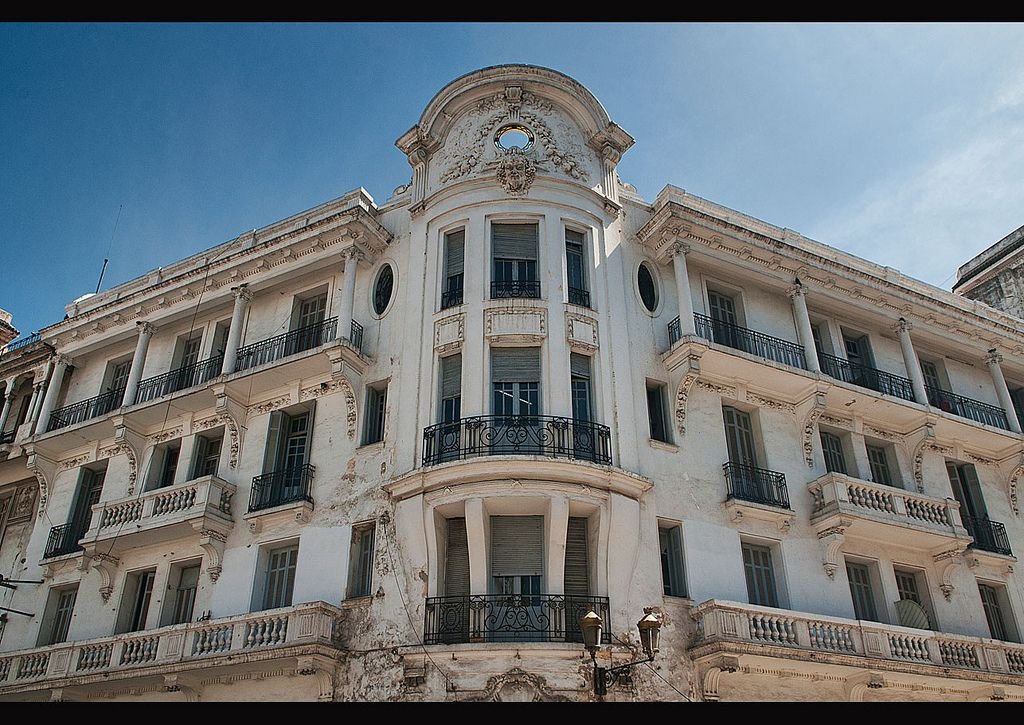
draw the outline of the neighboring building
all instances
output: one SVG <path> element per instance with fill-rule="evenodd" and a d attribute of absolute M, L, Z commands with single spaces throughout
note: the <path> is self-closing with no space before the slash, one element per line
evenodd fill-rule
<path fill-rule="evenodd" d="M 1000 310 L 1024 319 L 1024 225 L 973 258 L 958 269 L 956 282 L 953 287 L 954 292 L 985 303 Z"/>
<path fill-rule="evenodd" d="M 39 481 L 31 522 L 8 523 L 0 549 L 5 575 L 30 581 L 4 593 L 0 605 L 33 615 L 9 614 L 0 644 L 0 699 L 243 700 L 592 700 L 592 664 L 581 643 L 580 616 L 593 609 L 604 619 L 608 640 L 597 661 L 607 667 L 638 657 L 636 623 L 648 608 L 662 616 L 661 653 L 609 687 L 608 700 L 1024 700 L 1024 598 L 1014 552 L 1024 551 L 1017 486 L 1024 475 L 1024 439 L 1008 390 L 1024 385 L 1024 336 L 1016 319 L 667 185 L 651 204 L 617 179 L 616 163 L 634 142 L 582 85 L 553 70 L 512 64 L 475 71 L 444 86 L 397 144 L 412 164 L 413 179 L 379 207 L 362 189 L 68 306 L 69 318 L 40 332 L 55 354 L 31 369 L 50 384 L 16 442 L 26 455 L 6 462 L 0 498 Z"/>

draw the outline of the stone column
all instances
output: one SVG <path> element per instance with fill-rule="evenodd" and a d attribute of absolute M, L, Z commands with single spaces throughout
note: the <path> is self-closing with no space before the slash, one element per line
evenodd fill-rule
<path fill-rule="evenodd" d="M 679 311 L 680 331 L 683 336 L 691 336 L 696 334 L 694 314 L 686 260 L 686 256 L 690 249 L 690 245 L 683 243 L 677 243 L 669 250 L 672 257 L 677 291 Z"/>
<path fill-rule="evenodd" d="M 244 283 L 230 289 L 235 297 L 234 306 L 224 353 L 224 359 L 222 363 L 222 373 L 227 374 L 234 372 L 237 358 L 237 352 L 241 340 L 242 328 L 248 303 L 253 298 L 253 292 Z"/>
<path fill-rule="evenodd" d="M 34 383 L 35 392 L 33 404 L 31 408 L 29 417 L 30 427 L 27 435 L 32 435 L 35 431 L 37 422 L 47 387 L 54 365 L 54 360 L 48 360 L 42 377 L 39 381 Z"/>
<path fill-rule="evenodd" d="M 138 334 L 137 342 L 121 405 L 134 405 L 139 382 L 141 378 L 150 340 L 156 328 L 150 323 L 143 321 L 137 322 Z"/>
<path fill-rule="evenodd" d="M 345 260 L 344 276 L 337 316 L 337 339 L 349 339 L 351 334 L 351 323 L 353 316 L 355 286 L 358 264 L 361 254 L 355 248 L 350 248 L 343 253 Z"/>
<path fill-rule="evenodd" d="M 914 351 L 910 335 L 912 324 L 901 317 L 893 328 L 898 334 L 905 365 L 911 380 L 915 399 L 919 404 L 928 405 L 928 397 L 925 388 L 924 380 L 918 357 Z"/>
<path fill-rule="evenodd" d="M 1000 364 L 1003 356 L 994 348 L 988 351 L 985 360 L 989 368 L 1000 403 L 1005 412 L 1010 430 L 1018 434 L 1022 432 L 1021 425 L 1016 413 Z"/>
<path fill-rule="evenodd" d="M 616 166 L 621 157 L 621 153 L 610 144 L 606 144 L 602 149 L 602 163 L 603 179 L 602 184 L 606 198 L 616 203 L 619 201 L 618 194 L 616 176 L 615 172 Z"/>
<path fill-rule="evenodd" d="M 803 345 L 807 369 L 813 372 L 821 372 L 814 340 L 813 333 L 805 298 L 805 289 L 798 279 L 787 291 L 792 303 L 797 323 L 797 329 L 800 340 Z"/>
<path fill-rule="evenodd" d="M 2 433 L 8 419 L 13 402 L 15 389 L 14 384 L 17 378 L 12 378 L 6 381 L 6 386 L 4 392 L 4 402 L 2 410 L 0 413 L 0 433 Z"/>
<path fill-rule="evenodd" d="M 63 355 L 57 354 L 54 359 L 53 370 L 39 414 L 40 423 L 36 432 L 46 432 L 48 427 L 50 415 L 54 411 L 67 369 L 70 365 L 70 359 Z"/>

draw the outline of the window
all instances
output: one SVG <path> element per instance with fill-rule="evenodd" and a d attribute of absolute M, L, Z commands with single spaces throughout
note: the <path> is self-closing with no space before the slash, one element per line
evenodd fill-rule
<path fill-rule="evenodd" d="M 542 593 L 543 561 L 544 548 L 543 544 L 544 516 L 490 516 L 492 593 L 500 594 L 536 595 Z"/>
<path fill-rule="evenodd" d="M 327 292 L 296 298 L 293 311 L 291 335 L 287 338 L 284 352 L 286 356 L 314 348 L 325 342 L 324 327 L 321 323 L 325 320 L 327 300 Z"/>
<path fill-rule="evenodd" d="M 75 501 L 69 522 L 74 533 L 73 542 L 77 549 L 77 543 L 84 535 L 90 526 L 92 514 L 92 507 L 99 502 L 105 477 L 106 470 L 105 466 L 100 469 L 82 469 Z"/>
<path fill-rule="evenodd" d="M 646 262 L 641 262 L 637 270 L 637 289 L 643 305 L 649 313 L 654 314 L 658 308 L 659 300 L 658 287 L 655 276 Z"/>
<path fill-rule="evenodd" d="M 527 348 L 491 348 L 492 414 L 499 416 L 535 416 L 540 414 L 540 348 L 531 347 Z"/>
<path fill-rule="evenodd" d="M 566 595 L 575 596 L 590 596 L 587 519 L 583 517 L 575 517 L 569 516 L 568 521 L 564 566 L 564 591 Z"/>
<path fill-rule="evenodd" d="M 772 561 L 772 552 L 769 547 L 743 542 L 741 546 L 749 603 L 764 606 L 777 607 L 778 603 L 775 574 Z"/>
<path fill-rule="evenodd" d="M 445 573 L 444 592 L 446 596 L 466 596 L 470 594 L 469 552 L 465 518 L 460 517 L 447 519 Z"/>
<path fill-rule="evenodd" d="M 683 597 L 687 596 L 684 573 L 682 551 L 681 529 L 680 525 L 662 525 L 659 529 L 659 537 L 664 595 Z"/>
<path fill-rule="evenodd" d="M 855 616 L 858 620 L 879 621 L 876 609 L 870 571 L 867 565 L 847 560 L 846 565 L 850 589 L 854 607 Z"/>
<path fill-rule="evenodd" d="M 373 306 L 374 311 L 377 316 L 383 316 L 388 309 L 393 296 L 395 278 L 393 267 L 386 262 L 379 270 L 374 287 Z"/>
<path fill-rule="evenodd" d="M 298 545 L 290 545 L 284 547 L 272 549 L 267 552 L 267 562 L 263 603 L 263 609 L 269 609 L 290 606 L 292 601 L 298 550 Z"/>
<path fill-rule="evenodd" d="M 310 442 L 314 423 L 315 406 L 311 402 L 270 413 L 263 465 L 263 475 L 254 478 L 249 511 L 255 511 L 297 501 L 312 501 L 310 488 L 313 468 L 309 465 Z"/>
<path fill-rule="evenodd" d="M 1020 641 L 1013 621 L 1005 587 L 999 584 L 977 582 L 984 612 L 990 632 L 991 638 L 1004 641 Z"/>
<path fill-rule="evenodd" d="M 461 418 L 461 385 L 462 357 L 461 352 L 441 359 L 441 378 L 440 382 L 441 396 L 441 423 L 457 423 Z"/>
<path fill-rule="evenodd" d="M 925 385 L 938 390 L 943 388 L 939 373 L 938 366 L 934 362 L 926 360 L 920 360 L 921 369 L 924 379 Z"/>
<path fill-rule="evenodd" d="M 723 413 L 729 462 L 749 467 L 757 467 L 757 458 L 751 418 L 749 414 L 741 410 L 727 406 L 723 406 Z"/>
<path fill-rule="evenodd" d="M 109 397 L 97 402 L 91 412 L 95 415 L 101 415 L 121 406 L 131 367 L 131 359 L 119 362 L 109 363 L 106 375 L 106 384 L 102 393 L 109 393 Z M 135 401 L 129 401 L 130 405 Z"/>
<path fill-rule="evenodd" d="M 894 481 L 889 464 L 888 454 L 885 448 L 866 443 L 866 447 L 870 469 L 871 480 L 875 483 L 890 486 L 895 486 Z"/>
<path fill-rule="evenodd" d="M 573 419 L 579 421 L 590 421 L 592 417 L 591 384 L 591 357 L 573 352 L 570 356 L 570 379 Z"/>
<path fill-rule="evenodd" d="M 216 475 L 218 471 L 223 439 L 223 432 L 210 435 L 197 435 L 193 453 L 193 462 L 192 479 L 210 475 Z"/>
<path fill-rule="evenodd" d="M 146 628 L 148 614 L 152 598 L 156 573 L 155 569 L 145 571 L 129 573 L 126 578 L 116 629 L 117 633 L 140 631 Z"/>
<path fill-rule="evenodd" d="M 649 419 L 650 439 L 670 443 L 665 401 L 666 397 L 666 385 L 648 380 L 646 386 L 646 393 Z"/>
<path fill-rule="evenodd" d="M 68 587 L 56 587 L 50 590 L 38 640 L 38 647 L 66 642 L 76 600 L 78 584 Z"/>
<path fill-rule="evenodd" d="M 164 603 L 165 611 L 161 626 L 186 623 L 192 621 L 200 571 L 200 564 L 196 561 L 182 564 L 172 565 L 168 581 L 168 595 Z"/>
<path fill-rule="evenodd" d="M 925 599 L 928 590 L 922 572 L 903 568 L 894 568 L 894 574 L 896 581 L 899 599 L 895 604 L 897 616 L 897 623 L 901 626 L 923 629 L 933 629 L 933 619 L 930 613 L 930 602 Z"/>
<path fill-rule="evenodd" d="M 384 437 L 385 419 L 387 392 L 387 380 L 367 387 L 366 410 L 366 418 L 363 441 L 363 445 L 381 442 Z"/>
<path fill-rule="evenodd" d="M 461 229 L 444 235 L 444 282 L 442 292 L 441 310 L 463 304 L 465 230 Z"/>
<path fill-rule="evenodd" d="M 749 352 L 757 352 L 748 349 L 747 340 L 741 333 L 735 299 L 731 296 L 709 289 L 708 294 L 708 308 L 712 331 L 712 341 L 736 349 L 745 350 Z"/>
<path fill-rule="evenodd" d="M 824 431 L 820 431 L 820 437 L 827 471 L 831 473 L 847 474 L 847 469 L 843 449 L 842 441 L 837 435 Z"/>
<path fill-rule="evenodd" d="M 180 439 L 166 444 L 155 446 L 151 460 L 150 468 L 146 490 L 167 487 L 173 485 L 180 455 Z"/>
<path fill-rule="evenodd" d="M 508 298 L 513 297 L 540 298 L 540 284 L 537 272 L 538 244 L 538 225 L 534 223 L 520 224 L 507 224 L 493 223 L 492 228 L 492 248 L 493 272 L 491 298 Z"/>
<path fill-rule="evenodd" d="M 349 565 L 349 583 L 347 597 L 352 598 L 370 596 L 371 592 L 375 529 L 374 523 L 353 526 Z"/>
<path fill-rule="evenodd" d="M 843 330 L 842 335 L 847 359 L 851 366 L 859 366 L 863 368 L 873 368 L 873 358 L 871 352 L 870 344 L 867 335 L 860 335 Z M 852 373 L 856 376 L 863 373 L 863 371 L 853 369 Z"/>
<path fill-rule="evenodd" d="M 587 284 L 585 268 L 584 242 L 585 238 L 583 233 L 566 228 L 565 233 L 566 263 L 567 267 L 568 297 L 568 303 L 590 308 L 590 295 Z"/>
<path fill-rule="evenodd" d="M 974 464 L 963 464 L 947 461 L 946 468 L 954 496 L 960 504 L 961 517 L 968 532 L 978 540 L 979 535 L 974 532 L 985 529 L 979 532 L 983 536 L 989 529 L 984 525 L 988 517 L 980 483 Z"/>

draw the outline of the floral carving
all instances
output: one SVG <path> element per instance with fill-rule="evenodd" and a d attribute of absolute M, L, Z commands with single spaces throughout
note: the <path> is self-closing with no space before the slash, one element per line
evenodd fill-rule
<path fill-rule="evenodd" d="M 765 397 L 748 392 L 747 396 L 747 400 L 763 407 L 779 410 L 792 413 L 795 412 L 795 405 Z"/>
<path fill-rule="evenodd" d="M 822 400 L 811 409 L 804 421 L 803 432 L 803 447 L 806 465 L 811 469 L 814 465 L 813 448 L 812 439 L 813 441 L 814 428 L 824 411 L 824 402 Z"/>
<path fill-rule="evenodd" d="M 680 435 L 685 435 L 685 423 L 687 399 L 691 388 L 696 381 L 698 376 L 698 372 L 694 371 L 683 377 L 677 390 L 676 397 L 676 407 L 675 414 L 677 425 Z"/>
<path fill-rule="evenodd" d="M 61 461 L 61 467 L 65 470 L 70 470 L 90 461 L 90 454 L 84 454 L 72 458 Z"/>
<path fill-rule="evenodd" d="M 155 434 L 150 439 L 152 443 L 156 444 L 164 442 L 181 436 L 183 428 L 179 425 L 178 427 Z"/>
<path fill-rule="evenodd" d="M 723 385 L 718 385 L 707 381 L 699 380 L 695 383 L 698 388 L 712 392 L 728 398 L 735 398 L 736 392 L 734 387 Z"/>
<path fill-rule="evenodd" d="M 347 410 L 346 420 L 347 426 L 347 434 L 350 439 L 354 439 L 356 430 L 356 410 L 354 390 L 349 380 L 343 376 L 339 375 L 332 378 L 331 382 L 325 382 L 315 386 L 301 390 L 299 397 L 300 401 L 318 398 L 341 390 L 344 394 Z"/>
<path fill-rule="evenodd" d="M 4 500 L 8 502 L 13 501 L 12 508 L 8 517 L 8 524 L 16 523 L 31 518 L 33 506 L 35 500 L 36 486 L 32 484 L 22 486 L 17 489 L 13 498 Z M 0 519 L 2 519 L 3 512 L 0 510 Z"/>
<path fill-rule="evenodd" d="M 291 404 L 291 395 L 284 395 L 256 405 L 249 407 L 246 412 L 246 417 L 251 417 L 264 414 Z"/>

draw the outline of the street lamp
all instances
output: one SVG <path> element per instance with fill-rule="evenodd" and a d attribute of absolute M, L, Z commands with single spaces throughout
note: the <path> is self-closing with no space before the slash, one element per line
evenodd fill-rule
<path fill-rule="evenodd" d="M 619 674 L 637 665 L 652 661 L 659 649 L 661 618 L 654 613 L 652 608 L 644 608 L 645 616 L 637 623 L 642 647 L 646 658 L 610 668 L 599 667 L 596 663 L 596 654 L 600 646 L 603 628 L 603 619 L 591 609 L 581 618 L 580 623 L 585 647 L 590 654 L 594 663 L 594 693 L 598 696 L 606 696 L 609 679 L 613 685 L 617 681 Z"/>

